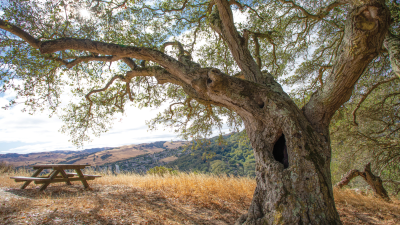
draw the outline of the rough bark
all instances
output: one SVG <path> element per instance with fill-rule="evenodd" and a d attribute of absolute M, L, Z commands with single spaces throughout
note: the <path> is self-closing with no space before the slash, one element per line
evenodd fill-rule
<path fill-rule="evenodd" d="M 333 115 L 341 105 L 350 99 L 355 84 L 364 71 L 367 66 L 380 52 L 390 24 L 390 13 L 383 0 L 371 0 L 367 1 L 353 1 L 352 9 L 347 16 L 343 41 L 338 58 L 326 80 L 322 89 L 313 94 L 310 100 L 303 109 L 307 117 L 314 127 L 324 134 L 328 134 L 328 126 Z"/>
<path fill-rule="evenodd" d="M 385 47 L 388 51 L 390 59 L 392 69 L 395 74 L 400 78 L 400 39 L 399 37 L 392 34 L 389 31 L 385 39 L 384 44 Z"/>
<path fill-rule="evenodd" d="M 368 184 L 373 190 L 376 196 L 377 196 L 381 198 L 386 201 L 390 202 L 391 201 L 385 188 L 384 187 L 382 182 L 383 182 L 379 176 L 376 176 L 372 173 L 371 168 L 371 163 L 369 163 L 364 167 L 364 171 L 362 172 L 359 171 L 354 169 L 349 171 L 342 179 L 342 180 L 335 185 L 339 188 L 341 188 L 346 185 L 353 179 L 358 176 L 361 176 Z"/>

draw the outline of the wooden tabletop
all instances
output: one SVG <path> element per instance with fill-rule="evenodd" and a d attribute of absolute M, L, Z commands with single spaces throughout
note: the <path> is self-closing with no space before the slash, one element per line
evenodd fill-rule
<path fill-rule="evenodd" d="M 79 165 L 75 164 L 38 164 L 33 166 L 33 169 L 85 169 L 83 168 L 87 167 L 91 165 L 83 164 Z"/>

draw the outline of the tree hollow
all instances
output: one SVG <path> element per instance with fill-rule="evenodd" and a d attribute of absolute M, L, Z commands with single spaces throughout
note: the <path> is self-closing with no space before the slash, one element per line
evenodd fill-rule
<path fill-rule="evenodd" d="M 283 164 L 285 169 L 289 167 L 289 163 L 287 150 L 286 141 L 284 134 L 282 134 L 275 144 L 273 150 L 273 155 L 275 160 Z"/>

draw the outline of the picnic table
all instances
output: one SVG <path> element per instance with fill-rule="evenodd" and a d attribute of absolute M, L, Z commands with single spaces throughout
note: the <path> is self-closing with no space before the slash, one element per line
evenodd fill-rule
<path fill-rule="evenodd" d="M 102 177 L 98 175 L 91 175 L 83 174 L 81 170 L 90 165 L 84 165 L 62 164 L 42 164 L 40 165 L 34 165 L 32 169 L 37 169 L 31 177 L 26 177 L 20 176 L 10 177 L 10 179 L 14 179 L 16 183 L 17 182 L 25 182 L 21 187 L 21 189 L 25 189 L 33 180 L 35 184 L 42 184 L 40 191 L 45 190 L 50 183 L 55 183 L 64 182 L 68 185 L 71 185 L 71 181 L 81 181 L 85 188 L 89 188 L 89 184 L 88 184 L 87 180 L 93 180 L 97 177 Z M 51 173 L 45 177 L 38 177 L 44 169 L 52 169 Z M 71 169 L 76 171 L 76 173 L 69 173 L 64 170 Z"/>

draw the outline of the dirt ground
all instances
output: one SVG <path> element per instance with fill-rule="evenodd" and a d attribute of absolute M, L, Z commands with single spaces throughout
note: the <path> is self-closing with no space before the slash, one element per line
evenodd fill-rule
<path fill-rule="evenodd" d="M 181 199 L 164 197 L 161 192 L 151 192 L 142 190 L 138 188 L 115 186 L 92 185 L 92 190 L 85 190 L 78 185 L 68 186 L 63 186 L 49 187 L 42 193 L 37 190 L 27 189 L 26 190 L 1 188 L 0 193 L 0 224 L 233 224 L 238 217 L 247 210 L 248 204 L 244 203 L 242 210 L 232 209 L 229 202 L 223 202 L 211 204 L 200 204 L 192 202 L 188 198 L 184 201 Z"/>
<path fill-rule="evenodd" d="M 122 185 L 122 181 L 112 181 L 112 177 L 103 180 L 104 183 L 92 182 L 90 190 L 85 190 L 80 183 L 73 182 L 72 186 L 61 184 L 51 184 L 44 192 L 40 192 L 34 185 L 30 185 L 27 189 L 21 191 L 15 183 L 11 183 L 6 186 L 0 187 L 0 224 L 186 224 L 233 224 L 240 215 L 246 212 L 250 204 L 255 182 L 251 180 L 239 192 L 243 193 L 248 189 L 248 194 L 235 196 L 241 185 L 248 181 L 234 178 L 223 178 L 207 177 L 199 178 L 193 175 L 187 177 L 153 178 L 147 176 L 138 178 L 136 185 Z M 335 202 L 342 221 L 344 225 L 351 225 L 368 224 L 375 225 L 382 224 L 389 225 L 400 224 L 400 201 L 395 200 L 391 203 L 384 202 L 371 196 L 360 195 L 349 190 L 334 190 Z M 221 191 L 223 185 L 230 183 L 238 182 L 229 189 L 234 192 Z M 104 181 L 118 183 L 118 185 L 106 184 Z M 165 183 L 157 185 L 158 181 L 164 179 Z M 141 184 L 139 182 L 145 179 L 149 179 Z M 202 182 L 201 186 L 193 186 Z"/>

